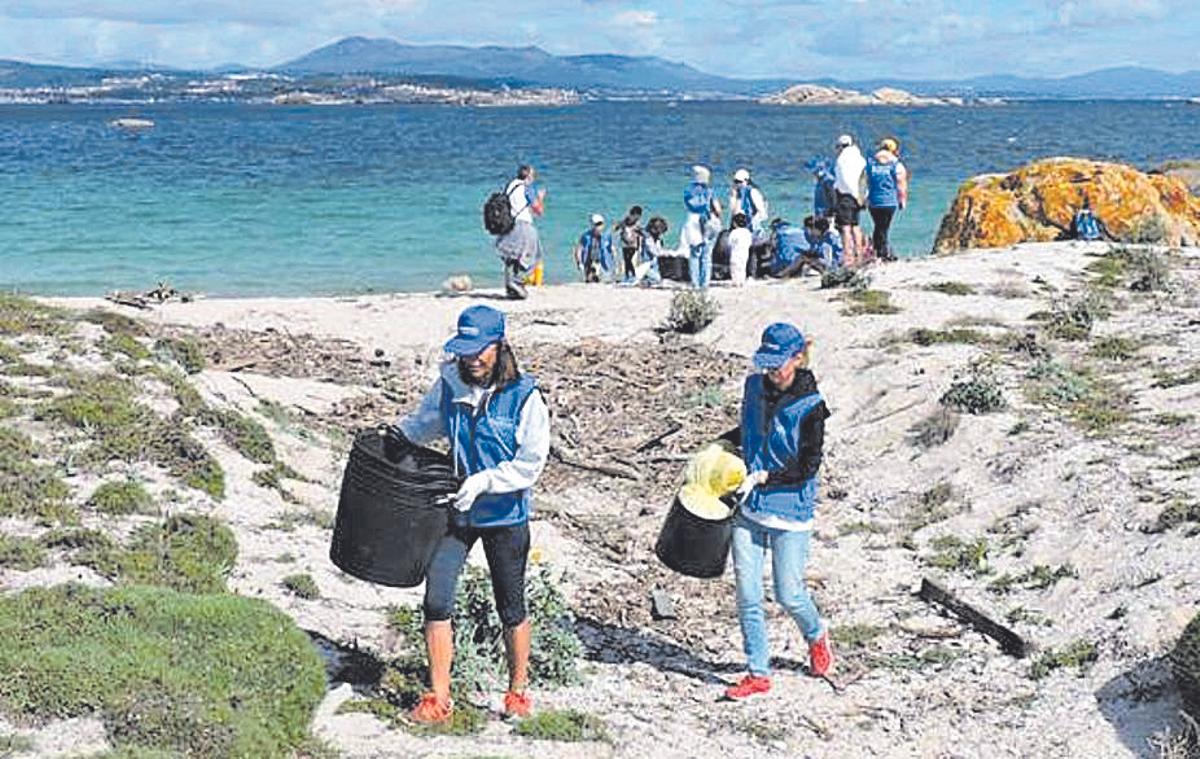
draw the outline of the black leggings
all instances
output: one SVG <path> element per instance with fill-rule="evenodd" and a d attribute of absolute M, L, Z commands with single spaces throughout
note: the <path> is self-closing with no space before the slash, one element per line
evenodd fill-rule
<path fill-rule="evenodd" d="M 870 207 L 869 210 L 873 223 L 872 244 L 877 258 L 884 259 L 889 259 L 893 257 L 889 247 L 888 235 L 891 224 L 897 209 L 893 207 Z"/>
<path fill-rule="evenodd" d="M 638 251 L 636 248 L 624 248 L 623 252 L 625 275 L 627 278 L 631 278 L 635 276 L 635 261 Z"/>
<path fill-rule="evenodd" d="M 483 528 L 453 526 L 438 545 L 427 573 L 424 603 L 425 622 L 450 620 L 453 615 L 457 583 L 468 554 L 477 539 L 482 541 L 492 581 L 496 606 L 501 621 L 505 627 L 515 627 L 526 619 L 525 573 L 530 544 L 528 522 L 512 526 Z"/>

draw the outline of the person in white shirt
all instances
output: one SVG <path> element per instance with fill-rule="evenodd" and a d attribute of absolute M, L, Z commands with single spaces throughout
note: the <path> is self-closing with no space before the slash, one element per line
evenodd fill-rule
<path fill-rule="evenodd" d="M 757 241 L 765 237 L 768 218 L 768 204 L 759 187 L 753 183 L 749 169 L 739 168 L 733 175 L 733 184 L 729 200 L 731 216 L 738 213 L 745 214 L 747 221 L 747 226 Z"/>
<path fill-rule="evenodd" d="M 514 222 L 512 230 L 496 239 L 496 250 L 505 263 L 505 282 L 506 292 L 510 298 L 521 299 L 527 297 L 524 285 L 526 276 L 532 273 L 535 284 L 540 284 L 540 270 L 543 265 L 540 239 L 533 221 L 535 216 L 541 216 L 544 212 L 545 189 L 534 190 L 536 171 L 531 165 L 523 165 L 518 168 L 516 176 L 505 188 Z"/>
<path fill-rule="evenodd" d="M 732 285 L 739 287 L 744 285 L 747 277 L 747 268 L 754 234 L 748 229 L 746 215 L 742 213 L 735 213 L 732 218 L 732 228 L 729 234 L 730 256 L 730 277 Z"/>
<path fill-rule="evenodd" d="M 521 371 L 505 335 L 505 314 L 486 305 L 467 307 L 459 317 L 456 335 L 445 344 L 445 351 L 453 357 L 441 366 L 440 375 L 415 411 L 387 430 L 392 445 L 422 444 L 447 437 L 456 475 L 464 478 L 458 492 L 448 497 L 452 517 L 448 530 L 439 543 L 427 571 L 423 609 L 431 688 L 410 715 L 416 722 L 443 723 L 450 719 L 454 707 L 450 697 L 453 650 L 452 620 L 458 579 L 474 542 L 482 542 L 490 573 L 509 666 L 509 685 L 504 697 L 504 714 L 523 718 L 529 716 L 533 705 L 526 691 L 532 632 L 526 607 L 525 576 L 530 545 L 529 520 L 532 489 L 544 467 L 550 450 L 549 412 L 535 378 Z"/>
<path fill-rule="evenodd" d="M 862 264 L 866 251 L 866 239 L 859 225 L 859 214 L 864 206 L 865 196 L 863 185 L 866 166 L 866 160 L 850 135 L 842 134 L 837 141 L 838 152 L 835 164 L 835 196 L 834 219 L 842 238 L 846 266 L 853 266 Z"/>

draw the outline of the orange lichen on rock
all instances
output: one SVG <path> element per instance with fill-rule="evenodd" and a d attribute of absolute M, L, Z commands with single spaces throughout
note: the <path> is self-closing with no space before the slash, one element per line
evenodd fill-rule
<path fill-rule="evenodd" d="M 1085 198 L 1113 236 L 1119 239 L 1137 239 L 1147 228 L 1161 229 L 1163 244 L 1190 245 L 1200 243 L 1200 200 L 1191 195 L 1186 184 L 1176 177 L 1146 174 L 1126 165 L 1071 158 L 1052 158 L 1032 163 L 1008 175 L 984 175 L 965 182 L 943 220 L 934 246 L 935 253 L 946 253 L 965 248 L 1007 247 L 1022 242 L 1054 240 L 1065 233 Z"/>

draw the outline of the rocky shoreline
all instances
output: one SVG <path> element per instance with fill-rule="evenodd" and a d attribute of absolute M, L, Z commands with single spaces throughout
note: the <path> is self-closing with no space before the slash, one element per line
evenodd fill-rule
<path fill-rule="evenodd" d="M 886 87 L 877 89 L 870 93 L 863 93 L 859 91 L 815 84 L 798 84 L 759 99 L 759 103 L 770 105 L 795 106 L 897 106 L 905 107 L 922 106 L 965 106 L 968 101 L 961 97 L 934 97 L 914 95 L 902 89 Z M 1000 104 L 1001 100 L 994 98 L 985 98 L 971 101 L 976 104 Z"/>

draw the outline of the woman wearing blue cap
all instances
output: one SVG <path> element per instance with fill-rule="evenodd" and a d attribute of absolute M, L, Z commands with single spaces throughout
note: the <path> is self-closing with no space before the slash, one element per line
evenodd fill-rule
<path fill-rule="evenodd" d="M 825 421 L 829 414 L 808 364 L 808 345 L 802 333 L 792 324 L 774 323 L 765 329 L 752 362 L 757 370 L 745 380 L 740 427 L 724 436 L 740 446 L 749 474 L 737 493 L 742 504 L 733 526 L 733 552 L 739 620 L 749 672 L 743 679 L 726 690 L 727 697 L 737 699 L 768 691 L 771 685 L 764 602 L 764 560 L 770 549 L 776 599 L 796 622 L 809 645 L 810 671 L 819 677 L 830 673 L 834 657 L 827 633 L 804 581 L 817 487 L 817 473 L 821 464 Z"/>
<path fill-rule="evenodd" d="M 549 413 L 534 378 L 521 372 L 505 335 L 505 314 L 488 306 L 478 305 L 465 309 L 458 319 L 456 335 L 444 345 L 451 358 L 441 366 L 440 376 L 417 409 L 391 429 L 392 445 L 423 444 L 444 436 L 449 439 L 455 470 L 466 479 L 451 499 L 455 514 L 450 530 L 438 545 L 427 573 L 423 608 L 431 687 L 411 715 L 417 722 L 442 723 L 451 717 L 450 676 L 453 654 L 452 618 L 457 582 L 469 552 L 476 541 L 482 542 L 492 580 L 498 614 L 505 629 L 504 640 L 509 666 L 509 687 L 504 698 L 505 715 L 527 717 L 532 703 L 526 691 L 531 633 L 526 613 L 525 574 L 530 543 L 528 523 L 532 488 L 545 465 L 550 446 Z"/>

